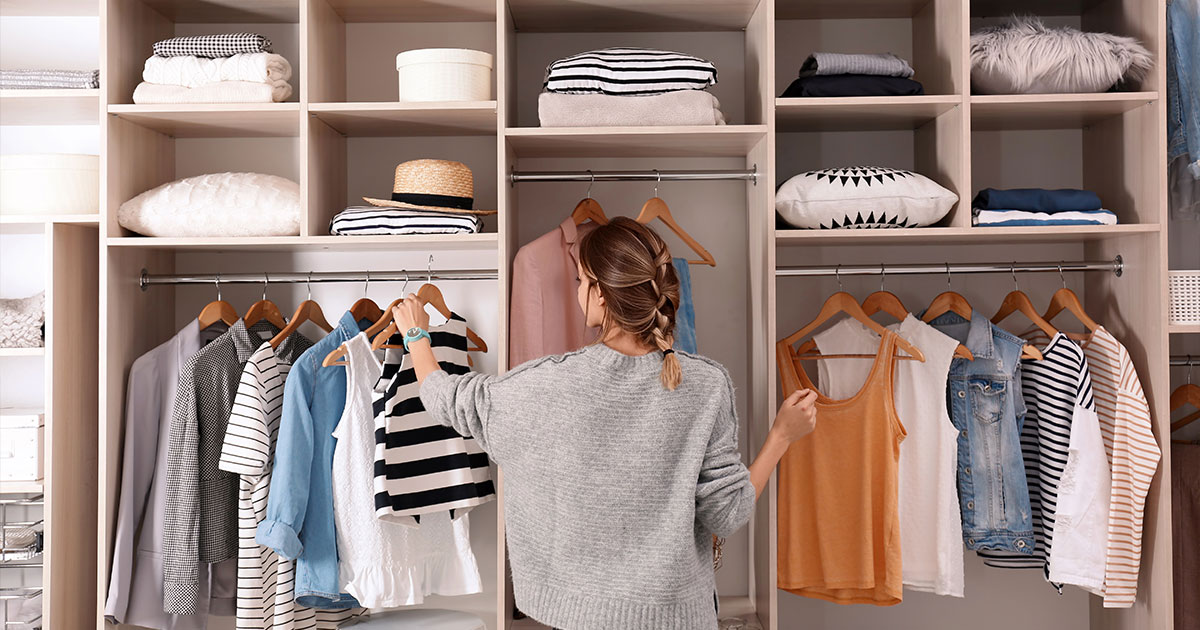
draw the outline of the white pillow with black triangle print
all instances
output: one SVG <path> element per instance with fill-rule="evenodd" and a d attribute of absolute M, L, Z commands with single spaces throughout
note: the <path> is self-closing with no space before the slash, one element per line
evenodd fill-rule
<path fill-rule="evenodd" d="M 920 227 L 934 224 L 944 217 L 958 200 L 958 195 L 917 173 L 893 168 L 861 166 L 810 171 L 793 176 L 778 188 L 776 196 L 776 210 L 780 217 L 791 226 L 811 229 Z"/>

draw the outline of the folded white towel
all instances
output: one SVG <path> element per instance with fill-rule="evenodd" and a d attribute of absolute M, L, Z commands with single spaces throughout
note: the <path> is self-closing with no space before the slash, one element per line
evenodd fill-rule
<path fill-rule="evenodd" d="M 143 73 L 143 80 L 148 83 L 175 85 L 192 88 L 224 81 L 242 81 L 264 83 L 276 86 L 284 85 L 292 76 L 292 66 L 283 56 L 272 53 L 245 53 L 228 57 L 206 58 L 191 56 L 162 57 L 152 56 L 146 60 Z"/>
<path fill-rule="evenodd" d="M 711 93 L 701 90 L 682 90 L 651 96 L 618 96 L 598 94 L 566 94 L 543 92 L 539 97 L 539 118 L 542 127 L 607 126 L 665 126 L 688 125 L 722 125 L 726 123 L 719 107 L 719 102 Z"/>
<path fill-rule="evenodd" d="M 135 104 L 184 104 L 207 103 L 261 103 L 282 102 L 292 95 L 292 87 L 289 83 L 273 84 L 243 81 L 222 81 L 194 88 L 190 88 L 174 85 L 165 85 L 142 82 L 135 88 L 132 99 Z"/>

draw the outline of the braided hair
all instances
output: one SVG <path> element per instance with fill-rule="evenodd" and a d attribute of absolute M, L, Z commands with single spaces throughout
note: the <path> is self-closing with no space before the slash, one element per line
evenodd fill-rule
<path fill-rule="evenodd" d="M 659 379 L 667 390 L 675 390 L 682 378 L 680 363 L 673 350 L 676 313 L 680 301 L 679 282 L 667 245 L 654 230 L 627 217 L 616 217 L 607 224 L 599 226 L 583 237 L 580 244 L 580 264 L 588 281 L 597 285 L 607 304 L 600 338 L 604 338 L 616 328 L 637 336 L 645 344 L 658 348 L 663 354 L 663 364 Z"/>

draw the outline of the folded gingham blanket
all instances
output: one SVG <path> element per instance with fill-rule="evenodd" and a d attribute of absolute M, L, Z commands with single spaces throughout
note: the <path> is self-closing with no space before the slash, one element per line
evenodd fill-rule
<path fill-rule="evenodd" d="M 229 33 L 212 35 L 175 37 L 157 42 L 153 45 L 153 54 L 159 57 L 192 56 L 210 58 L 225 57 L 243 53 L 271 52 L 271 41 L 263 35 L 252 33 Z"/>
<path fill-rule="evenodd" d="M 99 87 L 99 70 L 78 71 L 74 70 L 0 70 L 0 89 L 90 89 Z"/>

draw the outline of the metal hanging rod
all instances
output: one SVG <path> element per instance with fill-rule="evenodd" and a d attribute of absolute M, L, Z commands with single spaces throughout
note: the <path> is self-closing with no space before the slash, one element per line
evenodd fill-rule
<path fill-rule="evenodd" d="M 749 169 L 739 170 L 626 170 L 606 171 L 602 170 L 566 171 L 519 171 L 513 170 L 510 174 L 510 186 L 522 182 L 575 182 L 656 181 L 698 181 L 747 180 L 756 186 L 758 175 L 756 164 Z"/>
<path fill-rule="evenodd" d="M 1107 261 L 1070 261 L 1038 263 L 938 263 L 889 265 L 885 264 L 796 267 L 781 267 L 776 269 L 776 276 L 781 277 L 803 276 L 808 277 L 823 276 L 914 275 L 1053 272 L 1103 271 L 1112 273 L 1120 277 L 1123 271 L 1123 259 L 1119 255 L 1115 259 Z"/>
<path fill-rule="evenodd" d="M 1190 367 L 1200 366 L 1200 354 L 1196 355 L 1170 355 L 1169 366 Z"/>
<path fill-rule="evenodd" d="M 250 284 L 342 283 L 361 282 L 369 284 L 373 282 L 392 282 L 438 280 L 446 281 L 459 280 L 496 280 L 499 274 L 494 270 L 483 269 L 467 270 L 432 270 L 422 269 L 394 271 L 299 272 L 234 273 L 206 274 L 150 274 L 143 268 L 139 282 L 141 289 L 145 290 L 152 285 L 170 285 L 201 284 L 205 285 Z"/>

